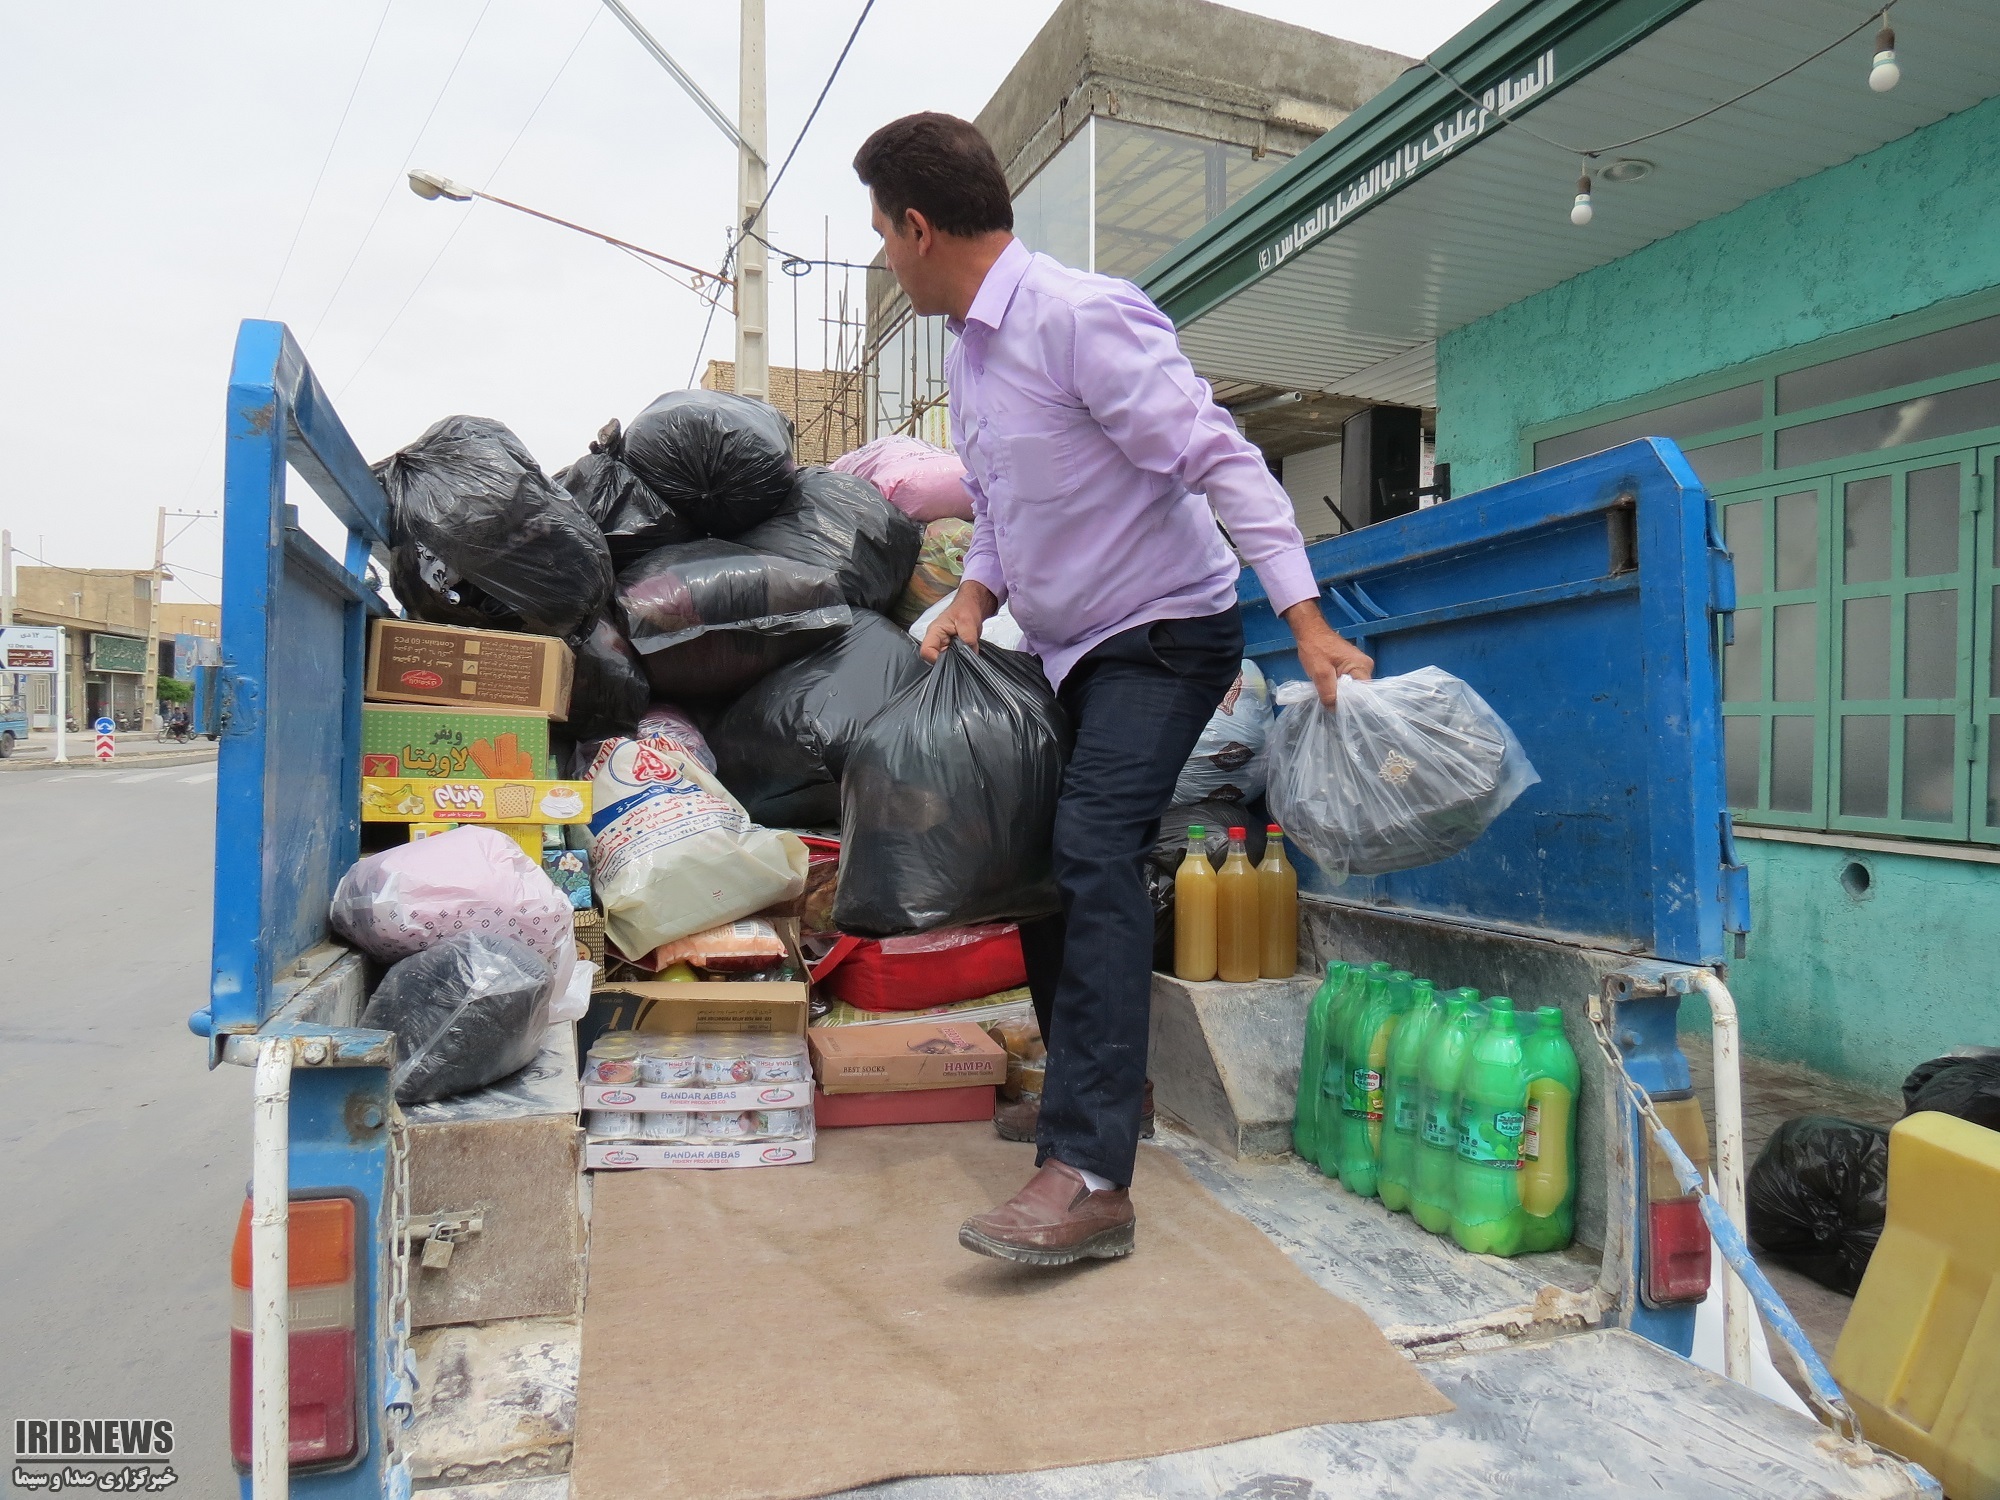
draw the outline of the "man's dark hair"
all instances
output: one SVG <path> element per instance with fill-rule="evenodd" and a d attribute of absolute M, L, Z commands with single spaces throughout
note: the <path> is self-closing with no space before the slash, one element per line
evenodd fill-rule
<path fill-rule="evenodd" d="M 879 128 L 862 144 L 853 161 L 854 168 L 898 233 L 904 228 L 906 211 L 915 209 L 940 232 L 965 237 L 1013 229 L 1014 217 L 1004 172 L 990 143 L 973 123 L 944 113 L 926 112 L 905 116 Z"/>

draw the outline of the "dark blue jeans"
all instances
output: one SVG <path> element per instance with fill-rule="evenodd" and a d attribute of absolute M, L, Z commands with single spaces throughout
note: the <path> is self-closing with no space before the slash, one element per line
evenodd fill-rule
<path fill-rule="evenodd" d="M 1029 980 L 1049 1057 L 1038 1127 L 1038 1165 L 1051 1157 L 1127 1186 L 1134 1168 L 1147 1063 L 1154 920 L 1142 869 L 1181 769 L 1239 670 L 1244 642 L 1240 612 L 1234 607 L 1216 616 L 1141 625 L 1102 642 L 1076 664 L 1059 691 L 1076 733 L 1055 818 L 1054 859 L 1062 912 L 1020 926 Z"/>

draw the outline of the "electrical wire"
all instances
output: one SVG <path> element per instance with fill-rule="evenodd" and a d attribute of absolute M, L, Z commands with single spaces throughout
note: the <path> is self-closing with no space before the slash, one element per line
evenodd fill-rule
<path fill-rule="evenodd" d="M 1581 148 L 1565 144 L 1535 130 L 1515 116 L 1501 116 L 1500 121 L 1543 143 L 1576 157 L 1591 159 L 1646 142 L 1702 120 L 1748 98 L 1808 66 L 1875 24 L 1882 12 L 1878 6 L 1862 21 L 1839 37 L 1781 72 L 1733 96 L 1684 119 L 1620 142 L 1593 148 Z M 1483 102 L 1426 56 L 1423 64 L 1470 103 L 1484 107 Z"/>
<path fill-rule="evenodd" d="M 453 62 L 405 156 L 402 166 L 379 202 L 359 243 L 304 342 L 310 346 L 336 302 L 372 236 L 391 198 L 418 149 L 427 130 L 491 7 L 492 0 L 485 0 L 480 12 Z"/>
<path fill-rule="evenodd" d="M 396 312 L 366 354 L 347 377 L 336 394 L 336 398 L 350 388 L 388 338 L 479 205 L 476 199 L 459 220 Z M 602 12 L 594 7 L 589 18 L 556 71 L 504 152 L 481 184 L 482 192 L 492 185 L 561 79 Z M 416 153 L 413 145 L 411 157 Z"/>
<path fill-rule="evenodd" d="M 742 228 L 745 233 L 754 233 L 756 224 L 785 175 L 824 103 L 876 1 L 864 0 L 861 10 L 820 92 L 778 170 L 768 185 L 758 206 L 744 222 Z"/>
<path fill-rule="evenodd" d="M 385 0 L 384 6 L 324 157 L 266 303 L 263 315 L 268 318 L 276 296 L 295 253 L 356 98 L 395 0 Z"/>

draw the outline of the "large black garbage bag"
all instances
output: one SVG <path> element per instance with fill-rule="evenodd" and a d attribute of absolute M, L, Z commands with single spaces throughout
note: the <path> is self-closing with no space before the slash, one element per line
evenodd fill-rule
<path fill-rule="evenodd" d="M 842 632 L 853 620 L 832 573 L 788 559 L 765 556 L 728 541 L 705 540 L 658 549 L 619 575 L 617 604 L 627 638 L 640 654 L 654 690 L 668 700 L 732 696 L 745 690 L 775 668 L 810 652 Z"/>
<path fill-rule="evenodd" d="M 590 741 L 632 734 L 650 702 L 651 688 L 640 658 L 611 620 L 599 619 L 575 649 L 573 682 L 565 734 L 575 741 Z"/>
<path fill-rule="evenodd" d="M 394 1031 L 399 1050 L 391 1083 L 398 1103 L 422 1102 L 482 1087 L 521 1069 L 536 1056 L 549 1021 L 553 975 L 547 960 L 516 939 L 464 931 L 393 964 L 373 994 L 358 1023 L 364 1028 Z"/>
<path fill-rule="evenodd" d="M 601 428 L 585 456 L 552 477 L 571 494 L 602 530 L 615 568 L 621 569 L 658 547 L 697 539 L 703 533 L 652 491 L 623 458 L 624 440 L 615 417 Z"/>
<path fill-rule="evenodd" d="M 1070 725 L 1035 658 L 987 645 L 976 653 L 954 641 L 931 668 L 873 719 L 850 751 L 841 780 L 842 856 L 834 923 L 843 933 L 876 938 L 918 933 L 942 927 L 1017 920 L 1050 914 L 1059 908 L 1050 855 L 1054 815 L 1070 741 Z"/>
<path fill-rule="evenodd" d="M 1746 1200 L 1749 1236 L 1757 1246 L 1818 1283 L 1850 1296 L 1856 1292 L 1881 1232 L 1886 1210 L 1889 1133 L 1881 1128 L 1831 1117 L 1809 1116 L 1786 1121 L 1772 1134 L 1747 1177 Z"/>
<path fill-rule="evenodd" d="M 870 481 L 826 468 L 812 467 L 800 471 L 784 507 L 775 515 L 737 537 L 740 544 L 766 554 L 789 558 L 832 571 L 839 581 L 844 599 L 853 607 L 887 615 L 911 579 L 923 541 L 923 528 L 885 499 Z"/>
<path fill-rule="evenodd" d="M 1907 1115 L 1929 1110 L 1948 1114 L 2000 1132 L 2000 1048 L 1968 1047 L 1956 1053 L 1926 1061 L 1911 1072 L 1902 1086 Z"/>
<path fill-rule="evenodd" d="M 421 578 L 425 586 L 401 602 L 415 614 L 443 602 L 492 616 L 476 622 L 569 637 L 608 603 L 614 579 L 609 553 L 598 527 L 564 489 L 550 482 L 514 434 L 500 422 L 478 417 L 451 416 L 433 425 L 418 440 L 373 466 L 390 500 L 393 544 L 392 580 Z M 476 623 L 459 617 L 440 623 Z"/>
<path fill-rule="evenodd" d="M 1265 843 L 1265 820 L 1241 802 L 1221 798 L 1172 806 L 1162 817 L 1158 837 L 1146 860 L 1147 887 L 1155 918 L 1154 967 L 1166 973 L 1173 970 L 1174 917 L 1173 908 L 1175 881 L 1187 844 L 1190 826 L 1204 826 L 1204 846 L 1214 867 L 1219 871 L 1228 851 L 1228 827 L 1240 826 L 1246 829 L 1246 846 L 1252 865 L 1262 861 Z"/>
<path fill-rule="evenodd" d="M 769 404 L 732 393 L 697 389 L 669 392 L 659 397 L 633 420 L 624 435 L 624 459 L 656 495 L 707 535 L 731 538 L 773 515 L 788 498 L 795 472 L 792 422 Z"/>
<path fill-rule="evenodd" d="M 723 714 L 709 737 L 721 781 L 758 824 L 809 829 L 839 822 L 839 783 L 849 751 L 869 722 L 895 697 L 926 673 L 915 641 L 880 614 L 856 610 L 853 624 L 838 638 L 805 657 L 776 669 L 744 694 Z"/>

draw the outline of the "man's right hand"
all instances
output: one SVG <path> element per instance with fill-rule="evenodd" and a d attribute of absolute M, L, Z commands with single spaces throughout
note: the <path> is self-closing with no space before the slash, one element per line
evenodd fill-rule
<path fill-rule="evenodd" d="M 951 639 L 959 639 L 976 653 L 984 621 L 998 612 L 999 600 L 985 585 L 966 579 L 960 585 L 951 603 L 929 628 L 919 649 L 925 661 L 935 663 Z"/>

